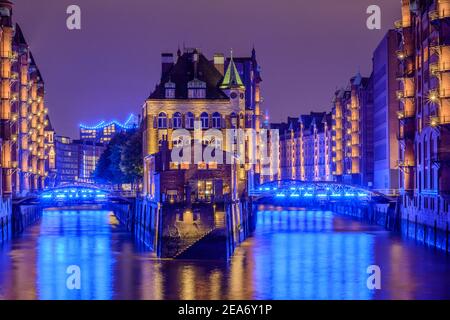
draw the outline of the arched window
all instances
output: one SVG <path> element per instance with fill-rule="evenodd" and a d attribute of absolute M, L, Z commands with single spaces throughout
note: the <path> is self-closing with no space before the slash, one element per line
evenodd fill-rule
<path fill-rule="evenodd" d="M 209 115 L 205 112 L 203 112 L 200 117 L 202 128 L 202 129 L 206 129 L 209 128 Z"/>
<path fill-rule="evenodd" d="M 237 128 L 237 117 L 236 113 L 232 112 L 230 116 L 231 128 Z"/>
<path fill-rule="evenodd" d="M 214 114 L 213 112 L 212 119 L 212 127 L 218 129 L 222 128 L 221 127 L 221 117 L 220 113 L 216 112 Z"/>
<path fill-rule="evenodd" d="M 193 129 L 194 127 L 194 119 L 195 121 L 194 114 L 192 112 L 188 112 L 186 115 L 185 122 L 185 128 L 189 129 Z"/>
<path fill-rule="evenodd" d="M 182 116 L 180 112 L 176 112 L 173 117 L 173 127 L 174 129 L 178 129 L 182 127 Z"/>
<path fill-rule="evenodd" d="M 167 127 L 167 115 L 165 113 L 161 112 L 158 116 L 158 128 L 161 129 L 166 129 Z"/>

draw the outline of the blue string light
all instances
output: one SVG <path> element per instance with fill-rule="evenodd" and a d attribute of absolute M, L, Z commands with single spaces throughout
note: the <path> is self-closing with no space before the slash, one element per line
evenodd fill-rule
<path fill-rule="evenodd" d="M 90 130 L 95 130 L 102 129 L 106 127 L 108 127 L 114 124 L 123 129 L 131 129 L 136 127 L 136 123 L 128 124 L 135 118 L 134 114 L 130 114 L 129 118 L 123 123 L 118 122 L 120 121 L 114 120 L 107 123 L 104 121 L 99 122 L 97 125 L 91 126 L 80 124 L 80 128 Z"/>
<path fill-rule="evenodd" d="M 41 201 L 49 202 L 53 201 L 57 202 L 64 201 L 75 202 L 79 201 L 80 197 L 84 201 L 99 201 L 108 199 L 108 192 L 103 190 L 93 188 L 85 187 L 80 187 L 66 186 L 68 187 L 63 187 L 47 190 L 40 195 Z"/>

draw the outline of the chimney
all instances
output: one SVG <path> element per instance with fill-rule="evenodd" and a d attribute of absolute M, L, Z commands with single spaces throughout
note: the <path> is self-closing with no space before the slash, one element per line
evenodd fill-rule
<path fill-rule="evenodd" d="M 214 65 L 217 70 L 223 75 L 224 75 L 224 67 L 225 61 L 224 54 L 220 54 L 214 54 Z"/>
<path fill-rule="evenodd" d="M 164 75 L 168 73 L 173 66 L 174 64 L 174 57 L 172 53 L 162 53 L 161 57 L 162 67 L 162 77 L 164 77 Z"/>

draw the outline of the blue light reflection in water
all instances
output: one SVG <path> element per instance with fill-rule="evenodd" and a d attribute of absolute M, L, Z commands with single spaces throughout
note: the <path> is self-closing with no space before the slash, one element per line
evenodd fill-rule
<path fill-rule="evenodd" d="M 268 289 L 266 284 L 270 283 L 270 296 L 274 299 L 371 299 L 372 291 L 368 290 L 366 284 L 367 275 L 366 270 L 373 259 L 374 236 L 364 233 L 357 233 L 349 232 L 337 233 L 333 232 L 335 217 L 331 212 L 320 211 L 277 210 L 273 211 L 263 211 L 258 214 L 256 237 L 259 245 L 253 248 L 253 252 L 255 268 L 253 279 L 257 292 L 261 292 L 261 298 L 269 298 L 265 293 Z"/>
<path fill-rule="evenodd" d="M 113 277 L 111 267 L 112 263 L 111 250 L 111 227 L 109 223 L 110 216 L 103 211 L 44 211 L 37 249 L 37 278 L 39 295 L 41 299 L 112 299 L 112 282 Z M 66 271 L 69 265 L 78 265 L 81 270 L 81 286 L 84 290 L 67 290 L 66 281 L 69 275 Z"/>
<path fill-rule="evenodd" d="M 206 261 L 158 260 L 151 251 L 139 245 L 125 229 L 118 225 L 112 213 L 105 211 L 46 211 L 38 224 L 26 229 L 22 235 L 0 246 L 0 299 L 256 299 L 450 299 L 450 257 L 439 251 L 430 249 L 413 241 L 407 241 L 378 227 L 369 225 L 325 211 L 306 211 L 293 208 L 261 207 L 257 215 L 257 228 L 254 236 L 243 242 L 229 262 Z M 366 288 L 367 268 L 371 264 L 379 265 L 381 269 L 382 290 L 373 291 Z M 66 270 L 69 265 L 78 265 L 81 269 L 81 290 L 68 290 L 66 286 L 67 275 Z"/>

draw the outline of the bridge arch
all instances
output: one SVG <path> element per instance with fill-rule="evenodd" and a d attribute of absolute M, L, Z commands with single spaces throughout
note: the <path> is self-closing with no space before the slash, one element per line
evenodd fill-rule
<path fill-rule="evenodd" d="M 110 196 L 110 192 L 92 185 L 64 185 L 53 188 L 47 189 L 40 193 L 38 197 L 41 203 L 46 204 L 60 203 L 67 204 L 74 204 L 97 203 L 107 202 Z"/>
<path fill-rule="evenodd" d="M 333 202 L 351 201 L 366 202 L 374 201 L 377 202 L 388 202 L 392 199 L 375 191 L 352 185 L 337 182 L 325 181 L 315 181 L 313 182 L 297 180 L 278 180 L 265 183 L 256 187 L 250 191 L 250 196 L 257 200 L 265 198 L 294 201 L 310 201 Z"/>

